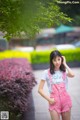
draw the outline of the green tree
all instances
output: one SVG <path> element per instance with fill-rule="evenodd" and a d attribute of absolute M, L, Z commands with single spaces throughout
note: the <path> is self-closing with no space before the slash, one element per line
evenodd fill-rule
<path fill-rule="evenodd" d="M 15 36 L 19 36 L 22 31 L 24 31 L 27 35 L 28 37 L 32 37 L 34 36 L 36 32 L 38 32 L 40 28 L 51 27 L 58 25 L 62 22 L 64 23 L 68 21 L 72 21 L 71 20 L 67 15 L 60 11 L 60 9 L 57 4 L 56 1 L 57 0 L 33 0 L 35 1 L 31 0 L 0 0 L 0 31 L 6 32 L 6 36 L 9 37 L 9 36 L 11 37 L 17 35 Z"/>

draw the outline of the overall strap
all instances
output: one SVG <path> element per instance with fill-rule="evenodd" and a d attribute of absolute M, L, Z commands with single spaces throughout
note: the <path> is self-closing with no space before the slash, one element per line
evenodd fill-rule
<path fill-rule="evenodd" d="M 65 73 L 64 71 L 62 77 L 64 81 L 66 78 L 66 71 Z"/>
<path fill-rule="evenodd" d="M 51 86 L 52 80 L 51 73 L 50 75 L 50 70 L 49 68 L 48 73 L 50 81 L 50 86 Z M 59 89 L 57 87 L 55 83 L 54 85 L 57 90 Z M 52 89 L 53 88 L 51 88 L 51 89 Z"/>
<path fill-rule="evenodd" d="M 50 94 L 52 91 L 52 77 L 51 79 L 50 69 L 48 69 L 48 74 L 50 82 Z"/>
<path fill-rule="evenodd" d="M 48 74 L 50 81 L 51 84 L 52 82 L 52 77 L 51 79 L 50 69 L 48 69 Z"/>

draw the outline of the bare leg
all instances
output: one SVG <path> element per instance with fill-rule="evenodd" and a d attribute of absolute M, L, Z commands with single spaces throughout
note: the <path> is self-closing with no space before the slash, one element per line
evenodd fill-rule
<path fill-rule="evenodd" d="M 71 114 L 71 109 L 70 111 L 64 112 L 60 115 L 62 115 L 62 120 L 70 120 Z"/>
<path fill-rule="evenodd" d="M 60 115 L 54 110 L 52 111 L 50 111 L 51 119 L 52 120 L 60 120 Z"/>

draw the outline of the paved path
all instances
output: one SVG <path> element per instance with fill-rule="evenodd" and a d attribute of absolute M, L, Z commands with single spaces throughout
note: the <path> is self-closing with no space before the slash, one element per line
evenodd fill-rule
<path fill-rule="evenodd" d="M 73 78 L 69 78 L 69 92 L 71 96 L 73 103 L 73 105 L 71 115 L 71 120 L 80 120 L 80 68 L 72 68 L 75 74 L 75 77 Z M 32 92 L 33 98 L 35 109 L 35 120 L 51 120 L 50 117 L 48 109 L 48 104 L 46 100 L 39 95 L 37 91 L 38 91 L 38 85 L 40 84 L 37 84 L 36 87 L 35 86 Z M 38 83 L 40 82 L 40 78 L 43 71 L 44 70 L 36 70 L 35 69 L 34 74 Z M 44 91 L 48 94 L 47 84 L 46 86 L 45 84 Z"/>

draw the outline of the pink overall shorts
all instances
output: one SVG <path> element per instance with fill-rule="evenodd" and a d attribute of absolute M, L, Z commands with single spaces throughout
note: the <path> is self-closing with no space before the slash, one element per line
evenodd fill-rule
<path fill-rule="evenodd" d="M 49 104 L 49 111 L 55 110 L 56 112 L 60 114 L 60 113 L 69 111 L 70 110 L 72 106 L 72 102 L 70 97 L 67 91 L 66 90 L 64 82 L 62 82 L 58 84 L 51 84 L 52 91 L 51 89 L 52 93 L 51 91 L 50 96 L 52 98 L 54 98 L 55 102 L 53 104 Z"/>

